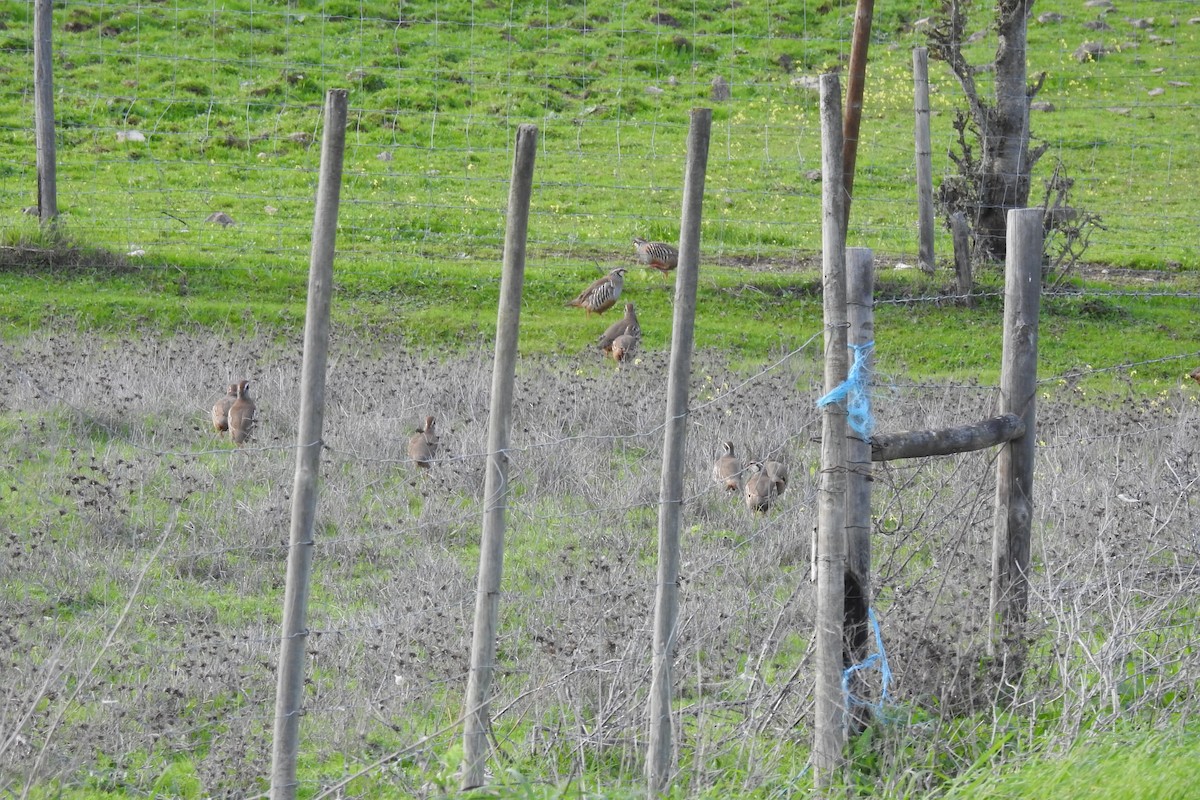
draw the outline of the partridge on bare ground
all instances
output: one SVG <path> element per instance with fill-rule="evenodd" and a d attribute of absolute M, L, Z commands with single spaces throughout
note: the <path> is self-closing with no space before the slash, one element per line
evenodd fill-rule
<path fill-rule="evenodd" d="M 786 489 L 788 482 L 788 471 L 786 466 L 781 462 L 773 460 L 769 460 L 765 462 L 765 471 L 768 477 L 773 483 L 776 496 L 782 496 Z"/>
<path fill-rule="evenodd" d="M 729 491 L 737 492 L 742 489 L 741 479 L 742 471 L 742 465 L 740 461 L 734 454 L 734 447 L 732 441 L 725 441 L 722 446 L 722 455 L 717 458 L 713 466 L 712 475 L 712 480 Z"/>
<path fill-rule="evenodd" d="M 255 422 L 256 405 L 249 395 L 249 381 L 243 380 L 236 385 L 236 398 L 230 407 L 228 413 L 228 426 L 232 439 L 236 444 L 241 445 L 251 436 Z"/>
<path fill-rule="evenodd" d="M 583 308 L 588 316 L 594 313 L 602 313 L 612 307 L 619 297 L 623 288 L 623 281 L 627 270 L 621 266 L 612 270 L 605 276 L 597 280 L 584 290 L 574 299 L 565 305 L 569 307 L 576 307 Z"/>
<path fill-rule="evenodd" d="M 632 335 L 628 334 L 621 334 L 613 343 L 610 349 L 610 353 L 613 359 L 618 362 L 623 362 L 630 355 L 637 345 L 638 339 Z"/>
<path fill-rule="evenodd" d="M 679 252 L 674 246 L 661 242 L 648 241 L 643 238 L 634 236 L 633 240 L 638 260 L 648 267 L 659 270 L 665 279 L 670 271 L 678 266 Z"/>
<path fill-rule="evenodd" d="M 744 496 L 747 508 L 753 512 L 767 512 L 775 496 L 775 484 L 765 471 L 764 465 L 760 462 L 749 462 L 746 467 L 746 478 Z"/>
<path fill-rule="evenodd" d="M 227 388 L 227 394 L 216 402 L 212 408 L 212 421 L 215 431 L 220 434 L 229 430 L 229 412 L 230 408 L 237 399 L 237 384 L 230 384 Z"/>
<path fill-rule="evenodd" d="M 439 438 L 435 431 L 435 421 L 433 416 L 427 416 L 423 426 L 416 431 L 410 438 L 408 444 L 408 456 L 416 466 L 423 468 L 430 468 L 436 455 L 439 442 Z"/>
<path fill-rule="evenodd" d="M 611 324 L 599 338 L 598 343 L 599 348 L 605 353 L 610 353 L 614 342 L 622 335 L 630 335 L 637 339 L 641 337 L 641 329 L 632 302 L 626 302 L 624 306 L 624 317 Z"/>

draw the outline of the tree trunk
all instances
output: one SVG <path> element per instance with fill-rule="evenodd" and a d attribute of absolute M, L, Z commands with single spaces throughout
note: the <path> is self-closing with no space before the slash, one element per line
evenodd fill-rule
<path fill-rule="evenodd" d="M 1008 210 L 1027 206 L 1030 191 L 1032 169 L 1046 149 L 1045 144 L 1030 147 L 1029 108 L 1044 79 L 1044 73 L 1031 85 L 1027 80 L 1027 18 L 1035 0 L 996 0 L 996 27 L 998 42 L 995 58 L 991 64 L 981 67 L 968 63 L 962 52 L 966 25 L 972 0 L 943 0 L 941 18 L 929 33 L 929 55 L 947 63 L 962 87 L 968 104 L 970 119 L 978 130 L 979 146 L 977 157 L 964 137 L 960 142 L 963 151 L 959 156 L 951 155 L 971 189 L 965 196 L 966 202 L 950 209 L 964 211 L 973 223 L 979 252 L 986 258 L 1002 260 L 1006 250 L 1006 215 Z M 991 103 L 983 99 L 975 82 L 975 76 L 985 72 L 994 73 L 994 92 Z"/>
<path fill-rule="evenodd" d="M 995 61 L 994 106 L 985 109 L 983 119 L 979 120 L 982 139 L 980 199 L 977 238 L 987 256 L 999 260 L 1005 257 L 1007 210 L 1026 206 L 1030 191 L 1030 176 L 1033 165 L 1029 145 L 1029 108 L 1033 93 L 1027 86 L 1027 15 L 1034 0 L 999 0 L 996 4 L 998 45 Z"/>

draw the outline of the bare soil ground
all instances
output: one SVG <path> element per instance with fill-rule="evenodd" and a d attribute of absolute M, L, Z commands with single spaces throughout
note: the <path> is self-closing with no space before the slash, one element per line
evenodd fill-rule
<path fill-rule="evenodd" d="M 187 759 L 213 797 L 244 797 L 266 776 L 292 486 L 300 359 L 299 342 L 197 335 L 105 341 L 57 331 L 1 344 L 0 437 L 4 479 L 0 484 L 2 684 L 0 699 L 0 789 L 51 781 L 148 793 L 172 760 Z M 1071 743 L 1082 731 L 1148 715 L 1195 714 L 1200 657 L 1193 644 L 1200 586 L 1200 392 L 1186 386 L 1155 397 L 1087 399 L 1050 386 L 1040 400 L 1029 661 L 1020 672 L 985 655 L 994 490 L 994 452 L 879 466 L 874 484 L 874 601 L 892 674 L 880 736 L 880 790 L 897 776 L 931 788 L 955 769 L 951 740 L 987 744 L 1040 718 L 1039 732 Z M 404 350 L 336 335 L 329 367 L 303 745 L 307 757 L 342 775 L 408 747 L 377 779 L 410 796 L 437 795 L 446 779 L 445 754 L 456 740 L 473 611 L 491 364 L 487 346 L 456 357 Z M 545 781 L 578 777 L 636 786 L 644 747 L 666 355 L 652 352 L 618 368 L 587 349 L 572 357 L 520 359 L 514 412 L 513 465 L 495 714 L 500 763 L 543 764 Z M 739 765 L 747 790 L 776 780 L 790 752 L 806 746 L 811 692 L 809 645 L 814 603 L 809 574 L 810 536 L 816 521 L 819 349 L 733 367 L 719 354 L 697 354 L 691 388 L 680 637 L 676 656 L 682 776 L 695 795 Z M 918 386 L 889 380 L 883 363 L 872 398 L 882 432 L 974 422 L 994 413 L 995 390 L 971 385 Z M 711 464 L 727 438 L 742 456 L 777 457 L 791 467 L 791 484 L 768 515 L 756 516 L 710 480 Z M 228 382 L 249 378 L 261 417 L 255 440 L 239 449 L 212 433 L 208 412 Z M 406 461 L 404 442 L 427 413 L 436 416 L 444 445 L 435 468 L 422 472 Z"/>

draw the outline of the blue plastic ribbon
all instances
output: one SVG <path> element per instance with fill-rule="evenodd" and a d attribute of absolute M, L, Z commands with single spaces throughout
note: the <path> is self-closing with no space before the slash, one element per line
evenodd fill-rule
<path fill-rule="evenodd" d="M 847 708 L 852 705 L 870 707 L 877 716 L 882 716 L 884 706 L 888 699 L 888 688 L 892 677 L 885 650 L 882 641 L 880 628 L 873 608 L 868 608 L 868 619 L 872 627 L 876 651 L 859 663 L 851 666 L 844 670 L 841 681 L 841 685 Z M 851 677 L 859 671 L 874 668 L 880 671 L 881 690 L 879 702 L 873 703 L 856 697 L 851 691 L 849 687 Z"/>
<path fill-rule="evenodd" d="M 868 387 L 870 376 L 868 365 L 868 357 L 874 346 L 874 341 L 859 345 L 848 345 L 855 353 L 854 361 L 848 372 L 846 380 L 818 400 L 816 404 L 818 408 L 837 402 L 845 402 L 848 423 L 853 430 L 865 439 L 870 437 L 875 425 L 870 405 L 870 397 Z"/>

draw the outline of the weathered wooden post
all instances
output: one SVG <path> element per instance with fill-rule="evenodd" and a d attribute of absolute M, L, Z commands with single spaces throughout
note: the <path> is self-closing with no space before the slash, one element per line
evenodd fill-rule
<path fill-rule="evenodd" d="M 933 198 L 928 65 L 928 52 L 926 47 L 918 47 L 913 50 L 915 137 L 918 213 L 918 264 L 924 271 L 932 273 L 936 269 L 934 244 L 935 230 L 934 221 L 935 217 Z"/>
<path fill-rule="evenodd" d="M 844 586 L 846 563 L 846 408 L 835 401 L 823 406 L 816 577 L 817 607 L 815 661 L 816 670 L 813 757 L 814 774 L 818 787 L 828 787 L 841 764 L 845 740 L 845 703 L 841 687 L 843 655 Z M 847 374 L 847 350 L 844 187 L 843 181 L 840 83 L 836 73 L 820 76 L 820 114 L 822 134 L 822 223 L 825 391 L 831 392 L 845 381 Z"/>
<path fill-rule="evenodd" d="M 943 429 L 904 432 L 871 437 L 872 461 L 887 461 L 910 458 L 919 458 L 975 451 L 1011 441 L 1024 434 L 1025 424 L 1022 418 L 1015 414 L 1009 413 L 982 422 Z"/>
<path fill-rule="evenodd" d="M 53 88 L 52 31 L 52 0 L 35 0 L 34 33 L 34 91 L 36 166 L 38 185 L 38 197 L 39 219 L 44 224 L 51 222 L 58 216 L 56 193 L 56 150 Z"/>
<path fill-rule="evenodd" d="M 866 72 L 873 19 L 874 0 L 857 0 L 848 69 L 845 111 L 843 123 L 842 150 L 843 183 L 845 194 L 843 205 L 843 228 L 848 226 L 852 197 L 861 124 Z"/>
<path fill-rule="evenodd" d="M 348 90 L 335 88 L 327 93 L 320 167 L 313 226 L 303 357 L 297 447 L 276 700 L 270 800 L 293 800 L 297 794 L 296 773 L 303 700 L 307 608 L 313 548 L 322 434 L 336 232 L 346 128 Z"/>
<path fill-rule="evenodd" d="M 872 597 L 870 580 L 871 558 L 871 508 L 872 456 L 869 419 L 858 422 L 864 430 L 856 430 L 853 416 L 846 440 L 847 483 L 846 524 L 847 559 L 844 586 L 845 666 L 861 663 L 866 659 L 870 635 L 868 612 Z M 873 252 L 868 248 L 846 248 L 847 315 L 849 326 L 849 342 L 862 375 L 870 375 L 874 335 L 873 294 Z M 849 709 L 853 720 L 852 729 L 861 730 L 871 721 L 866 706 L 856 705 Z M 861 685 L 861 676 L 854 683 Z"/>
<path fill-rule="evenodd" d="M 483 785 L 488 748 L 489 698 L 494 669 L 504 549 L 505 514 L 508 496 L 508 456 L 513 396 L 529 212 L 538 130 L 536 126 L 525 124 L 518 129 L 509 193 L 490 408 L 481 548 L 469 676 L 464 709 L 463 762 L 461 785 L 463 792 Z"/>
<path fill-rule="evenodd" d="M 950 219 L 958 294 L 962 297 L 962 305 L 973 305 L 970 295 L 973 288 L 973 281 L 969 227 L 965 215 L 961 212 L 954 212 Z"/>
<path fill-rule="evenodd" d="M 1003 345 L 1000 384 L 1000 413 L 1017 415 L 1023 423 L 1023 433 L 1006 444 L 998 455 L 992 579 L 990 603 L 990 654 L 1016 659 L 1015 668 L 1020 669 L 1024 646 L 1019 640 L 1027 611 L 1032 515 L 1032 497 L 1036 434 L 1036 393 L 1039 314 L 1042 270 L 1043 210 L 1038 207 L 1008 211 Z"/>
<path fill-rule="evenodd" d="M 683 498 L 688 407 L 687 403 L 697 293 L 702 205 L 711 128 L 711 108 L 692 109 L 687 149 L 672 335 L 667 392 L 664 451 L 660 487 L 658 536 L 658 566 L 652 651 L 649 743 L 646 766 L 648 791 L 652 797 L 668 790 L 672 769 L 674 746 L 671 711 L 674 644 L 677 638 L 680 547 L 679 543 Z"/>

